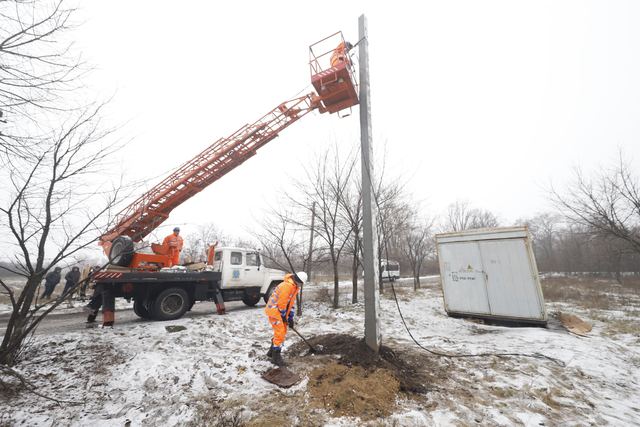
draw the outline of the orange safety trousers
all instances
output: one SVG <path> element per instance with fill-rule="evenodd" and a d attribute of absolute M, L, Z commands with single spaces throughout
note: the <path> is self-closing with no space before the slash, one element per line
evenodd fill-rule
<path fill-rule="evenodd" d="M 172 266 L 177 265 L 179 264 L 180 254 L 180 250 L 174 247 L 170 247 L 169 250 L 169 258 L 170 256 Z"/>
<path fill-rule="evenodd" d="M 272 342 L 274 347 L 279 348 L 284 344 L 285 339 L 287 331 L 287 322 L 283 321 L 281 317 L 275 317 L 269 316 L 268 318 L 270 323 L 273 330 L 273 337 Z"/>

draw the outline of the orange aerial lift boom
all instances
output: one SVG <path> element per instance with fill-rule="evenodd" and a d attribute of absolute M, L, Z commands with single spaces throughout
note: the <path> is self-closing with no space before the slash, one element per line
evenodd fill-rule
<path fill-rule="evenodd" d="M 245 125 L 229 136 L 218 140 L 137 199 L 116 216 L 115 225 L 100 237 L 100 243 L 112 264 L 137 268 L 161 268 L 171 265 L 167 248 L 158 244 L 151 244 L 152 254 L 134 252 L 134 242 L 139 242 L 167 219 L 172 210 L 256 154 L 257 150 L 278 136 L 280 132 L 316 108 L 322 113 L 335 113 L 358 104 L 358 93 L 353 64 L 346 52 L 350 45 L 346 43 L 340 31 L 310 46 L 310 59 L 311 81 L 316 91 L 284 102 L 253 123 Z"/>

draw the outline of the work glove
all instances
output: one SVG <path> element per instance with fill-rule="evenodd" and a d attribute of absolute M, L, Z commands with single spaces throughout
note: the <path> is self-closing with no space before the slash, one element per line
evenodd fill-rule
<path fill-rule="evenodd" d="M 286 310 L 280 310 L 281 318 L 283 322 L 286 322 L 287 320 L 286 314 Z"/>
<path fill-rule="evenodd" d="M 288 324 L 288 325 L 290 328 L 294 328 L 294 307 L 292 307 L 287 320 Z"/>

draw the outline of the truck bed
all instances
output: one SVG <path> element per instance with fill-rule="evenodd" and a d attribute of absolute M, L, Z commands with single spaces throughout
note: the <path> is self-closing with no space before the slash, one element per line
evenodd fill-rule
<path fill-rule="evenodd" d="M 191 283 L 198 282 L 220 282 L 221 278 L 221 273 L 212 271 L 190 272 L 181 272 L 183 271 L 169 272 L 115 271 L 106 270 L 95 274 L 94 279 L 96 283 L 183 283 L 187 282 Z"/>

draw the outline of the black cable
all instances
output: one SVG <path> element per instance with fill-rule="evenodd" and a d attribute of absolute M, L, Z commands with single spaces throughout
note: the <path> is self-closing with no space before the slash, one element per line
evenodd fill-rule
<path fill-rule="evenodd" d="M 422 345 L 415 339 L 407 325 L 401 310 L 399 304 L 393 283 L 391 281 L 391 287 L 401 320 L 408 334 L 417 346 L 430 353 L 441 357 L 458 358 L 483 357 L 493 356 L 498 357 L 519 357 L 542 358 L 548 359 L 561 366 L 565 366 L 564 362 L 540 353 L 527 354 L 523 353 L 498 353 L 492 352 L 468 354 L 453 354 L 445 353 L 430 349 Z"/>

